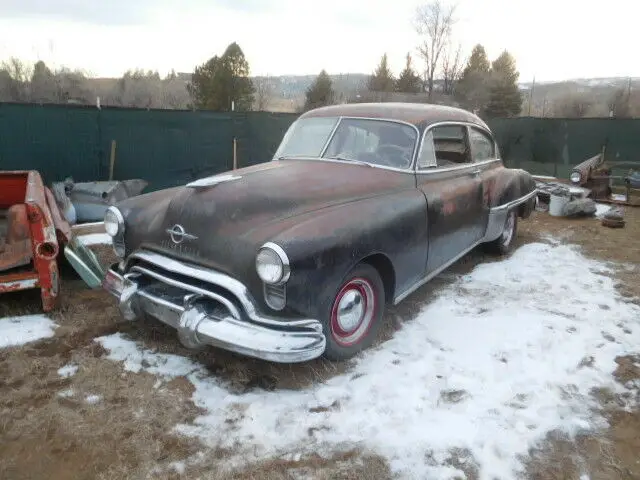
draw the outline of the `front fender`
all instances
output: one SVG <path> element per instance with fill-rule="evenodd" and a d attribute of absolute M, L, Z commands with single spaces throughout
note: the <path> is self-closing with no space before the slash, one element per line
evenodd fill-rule
<path fill-rule="evenodd" d="M 401 291 L 421 277 L 426 266 L 428 241 L 426 199 L 417 189 L 411 189 L 389 195 L 383 195 L 325 209 L 315 212 L 276 236 L 273 241 L 283 247 L 290 258 L 292 274 L 287 285 L 287 306 L 307 315 L 321 316 L 324 308 L 332 298 L 343 277 L 357 264 L 371 255 L 381 254 L 388 258 L 393 266 L 395 281 L 393 287 L 395 291 Z"/>

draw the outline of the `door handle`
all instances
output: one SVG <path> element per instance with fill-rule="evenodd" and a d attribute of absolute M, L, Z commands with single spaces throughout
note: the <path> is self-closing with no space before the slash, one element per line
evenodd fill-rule
<path fill-rule="evenodd" d="M 471 176 L 476 177 L 480 175 L 481 171 L 478 169 L 476 169 L 471 172 Z"/>

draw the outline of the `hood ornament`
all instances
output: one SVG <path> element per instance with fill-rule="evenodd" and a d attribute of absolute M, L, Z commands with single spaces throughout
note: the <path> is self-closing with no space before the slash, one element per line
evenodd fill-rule
<path fill-rule="evenodd" d="M 190 240 L 195 240 L 199 237 L 187 233 L 182 225 L 176 224 L 171 228 L 166 230 L 166 233 L 168 233 L 173 243 L 178 244 L 182 243 L 185 239 Z"/>
<path fill-rule="evenodd" d="M 186 183 L 186 187 L 193 188 L 204 188 L 214 186 L 218 184 L 232 181 L 241 179 L 243 177 L 230 174 L 226 174 L 224 175 L 216 175 L 196 180 L 187 184 Z"/>

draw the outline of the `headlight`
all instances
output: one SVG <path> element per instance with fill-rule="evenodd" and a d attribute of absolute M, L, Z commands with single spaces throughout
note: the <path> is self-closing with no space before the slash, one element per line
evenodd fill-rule
<path fill-rule="evenodd" d="M 120 211 L 115 207 L 111 206 L 105 211 L 104 221 L 106 233 L 111 236 L 115 237 L 124 233 L 124 219 Z"/>
<path fill-rule="evenodd" d="M 256 268 L 258 275 L 264 283 L 273 285 L 277 284 L 281 284 L 287 281 L 290 275 L 290 267 L 288 257 L 282 248 L 272 243 L 268 243 L 260 248 L 256 257 Z"/>
<path fill-rule="evenodd" d="M 581 179 L 581 176 L 580 172 L 576 171 L 573 171 L 570 176 L 570 180 L 574 183 L 580 183 Z"/>

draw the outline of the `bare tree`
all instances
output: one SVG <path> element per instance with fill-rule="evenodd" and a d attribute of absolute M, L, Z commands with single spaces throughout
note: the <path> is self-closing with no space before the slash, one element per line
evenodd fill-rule
<path fill-rule="evenodd" d="M 415 26 L 417 33 L 424 38 L 418 49 L 419 53 L 425 62 L 425 78 L 427 86 L 428 98 L 432 100 L 434 85 L 434 79 L 444 49 L 449 42 L 453 27 L 457 20 L 454 15 L 457 6 L 447 6 L 440 0 L 431 0 L 429 3 L 419 6 L 416 11 Z"/>
<path fill-rule="evenodd" d="M 265 77 L 257 77 L 252 80 L 256 90 L 255 93 L 255 104 L 254 109 L 258 111 L 265 111 L 268 105 L 273 90 L 269 76 Z"/>
<path fill-rule="evenodd" d="M 12 57 L 7 61 L 3 62 L 0 68 L 0 100 L 22 102 L 29 101 L 29 87 L 32 73 L 32 69 L 28 65 L 17 58 Z"/>
<path fill-rule="evenodd" d="M 455 85 L 461 76 L 464 68 L 464 61 L 462 57 L 462 46 L 458 45 L 455 52 L 449 44 L 443 54 L 442 63 L 443 91 L 447 95 L 454 95 Z"/>

